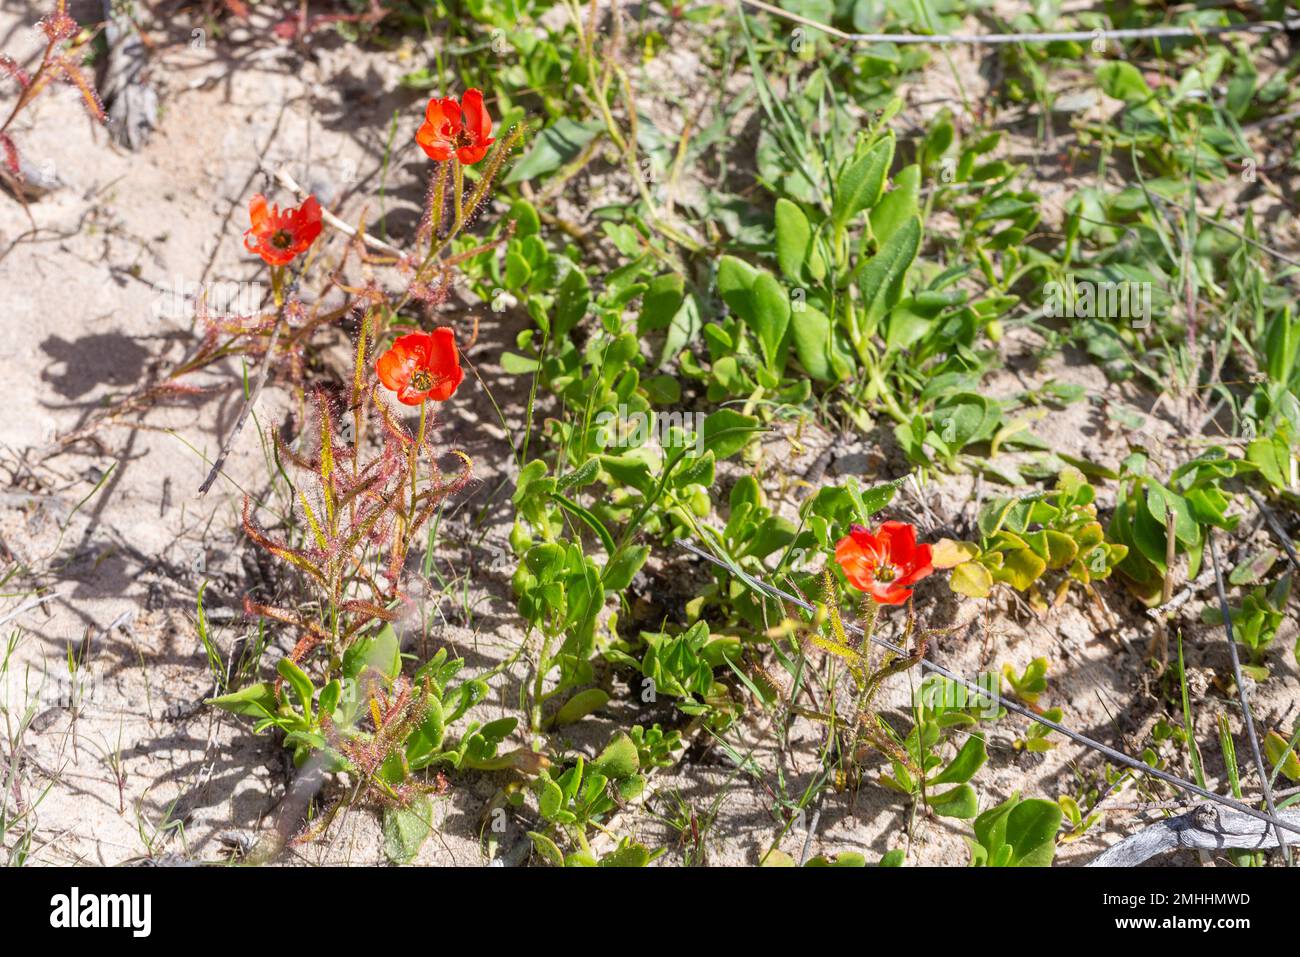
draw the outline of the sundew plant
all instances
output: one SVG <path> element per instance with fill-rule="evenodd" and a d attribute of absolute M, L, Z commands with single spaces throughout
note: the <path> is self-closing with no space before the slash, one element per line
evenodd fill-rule
<path fill-rule="evenodd" d="M 1298 14 L 1285 4 L 698 3 L 395 0 L 67 4 L 32 22 L 19 10 L 0 13 L 0 253 L 13 410 L 0 429 L 0 848 L 11 864 L 908 867 L 1289 866 L 1300 831 L 1300 588 L 1300 310 Z"/>

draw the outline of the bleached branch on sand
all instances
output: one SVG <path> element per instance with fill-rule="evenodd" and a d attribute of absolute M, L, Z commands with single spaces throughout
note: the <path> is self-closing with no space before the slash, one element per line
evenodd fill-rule
<path fill-rule="evenodd" d="M 1206 802 L 1187 813 L 1163 820 L 1131 835 L 1108 849 L 1089 863 L 1088 867 L 1131 867 L 1139 865 L 1157 855 L 1179 849 L 1212 851 L 1277 849 L 1280 837 L 1290 845 L 1300 845 L 1300 834 L 1272 827 L 1270 823 L 1234 810 Z M 1278 811 L 1278 817 L 1292 825 L 1300 825 L 1300 810 Z"/>

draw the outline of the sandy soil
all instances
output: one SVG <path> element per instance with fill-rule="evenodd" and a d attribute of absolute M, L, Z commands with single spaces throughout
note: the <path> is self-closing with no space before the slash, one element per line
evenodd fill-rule
<path fill-rule="evenodd" d="M 283 748 L 238 720 L 196 707 L 213 683 L 194 620 L 200 586 L 217 644 L 227 653 L 241 628 L 241 596 L 251 589 L 285 593 L 291 584 L 262 561 L 237 529 L 240 499 L 267 482 L 257 427 L 242 432 L 220 482 L 202 499 L 195 492 L 240 407 L 242 368 L 231 362 L 203 373 L 203 394 L 161 407 L 51 455 L 52 443 L 145 377 L 160 374 L 196 341 L 189 317 L 169 307 L 168 289 L 212 280 L 257 281 L 261 267 L 239 244 L 248 197 L 269 187 L 263 170 L 285 164 L 346 218 L 374 212 L 383 142 L 394 110 L 401 111 L 388 206 L 390 229 L 409 228 L 418 213 L 421 161 L 410 141 L 422 98 L 395 85 L 409 63 L 326 40 L 310 59 L 240 30 L 192 49 L 188 23 L 178 19 L 153 71 L 164 105 L 160 127 L 141 153 L 127 154 L 87 121 L 70 89 L 43 98 L 14 132 L 26 154 L 53 167 L 65 185 L 29 208 L 0 198 L 1 380 L 7 385 L 0 425 L 0 570 L 11 573 L 0 598 L 0 620 L 18 635 L 2 695 L 11 713 L 31 706 L 37 715 L 17 754 L 16 801 L 37 804 L 33 862 L 50 864 L 215 860 L 263 832 L 291 774 Z M 1076 597 L 1043 621 L 1003 598 L 981 613 L 958 606 L 943 583 L 924 584 L 931 626 L 956 628 L 933 648 L 934 659 L 965 673 L 1051 659 L 1049 704 L 1063 706 L 1070 725 L 1125 750 L 1141 750 L 1164 707 L 1140 662 L 1151 630 L 1134 604 L 1118 589 L 1103 589 L 1104 610 Z M 520 318 L 484 312 L 472 358 L 483 380 L 468 380 L 440 440 L 466 448 L 476 461 L 476 482 L 451 513 L 436 555 L 441 580 L 426 584 L 428 628 L 408 627 L 410 647 L 452 647 L 476 671 L 503 661 L 524 641 L 505 574 L 490 567 L 509 531 L 510 447 L 485 390 L 519 423 L 520 388 L 495 365 L 500 346 L 512 340 Z M 821 729 L 797 720 L 782 740 L 772 733 L 772 716 L 754 708 L 728 740 L 760 769 L 762 780 L 736 769 L 721 749 L 702 738 L 678 767 L 655 776 L 646 810 L 629 816 L 626 831 L 671 851 L 664 862 L 755 863 L 787 827 L 772 811 L 774 781 L 796 797 L 814 775 Z M 814 854 L 909 848 L 909 863 L 965 864 L 964 825 L 923 817 L 909 823 L 903 804 L 869 782 L 858 791 L 826 794 L 811 845 Z M 1097 759 L 1067 744 L 1041 757 L 1014 750 L 1018 726 L 1008 719 L 995 727 L 980 790 L 986 806 L 1012 793 L 1073 794 L 1101 773 Z M 452 775 L 450 792 L 436 801 L 441 826 L 418 860 L 430 864 L 483 864 L 490 850 L 480 838 L 485 808 L 504 780 L 501 775 Z M 318 838 L 294 846 L 288 862 L 382 863 L 378 815 L 355 809 Z M 1217 713 L 1238 714 L 1209 683 L 1228 662 L 1221 632 L 1199 626 L 1200 598 L 1183 608 L 1188 657 L 1210 690 L 1197 716 L 1198 741 L 1213 741 Z M 1080 403 L 1055 416 L 1051 432 L 1060 449 L 1115 465 L 1134 435 L 1117 434 L 1095 405 Z M 961 475 L 901 497 L 896 510 L 937 534 L 936 516 L 973 516 L 979 485 Z M 1153 400 L 1109 384 L 1083 357 L 1067 353 L 1044 368 L 1017 367 L 1031 385 L 1055 376 L 1145 413 Z M 1290 655 L 1277 655 L 1273 680 L 1257 690 L 1257 722 L 1272 729 L 1295 721 L 1300 679 Z M 633 690 L 615 679 L 610 707 L 568 733 L 568 743 L 592 752 L 618 726 L 642 720 Z M 898 472 L 888 450 L 871 437 L 854 439 L 833 456 L 827 474 L 886 478 Z M 1135 824 L 1134 814 L 1116 813 L 1058 855 L 1068 864 L 1084 861 Z M 0 48 L 31 54 L 33 10 L 19 4 L 0 13 Z M 677 797 L 714 821 L 695 850 L 655 816 L 672 814 Z M 256 409 L 260 428 L 283 422 L 294 412 L 292 391 L 273 382 Z M 505 675 L 479 710 L 485 719 L 514 712 L 521 671 Z M 832 439 L 814 433 L 791 467 L 809 467 Z M 1175 428 L 1153 415 L 1147 441 L 1158 449 Z M 798 857 L 808 832 L 795 826 L 778 843 Z M 8 617 L 38 587 L 53 590 L 39 607 Z M 775 438 L 763 452 L 768 463 L 785 460 L 789 446 Z M 988 389 L 999 396 L 1023 388 L 1010 372 Z M 525 822 L 513 819 L 499 849 L 520 840 Z M 890 690 L 895 709 L 907 705 L 907 677 Z M 1011 336 L 1005 346 L 1012 359 L 1033 344 Z M 279 636 L 266 661 L 285 653 L 292 638 Z M 452 303 L 448 320 L 468 323 L 469 313 Z M 1222 784 L 1213 754 L 1205 754 L 1213 782 Z M 1129 801 L 1158 796 L 1129 786 Z M 793 488 L 780 507 L 798 508 Z"/>

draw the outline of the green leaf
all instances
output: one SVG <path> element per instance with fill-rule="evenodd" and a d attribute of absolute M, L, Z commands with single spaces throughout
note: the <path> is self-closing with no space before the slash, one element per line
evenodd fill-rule
<path fill-rule="evenodd" d="M 626 733 L 620 732 L 592 763 L 592 768 L 612 780 L 620 780 L 630 777 L 639 770 L 639 759 L 636 745 Z"/>
<path fill-rule="evenodd" d="M 539 806 L 539 812 L 544 819 L 553 821 L 565 803 L 565 796 L 563 791 L 557 783 L 551 780 L 547 780 L 542 783 L 540 792 L 538 796 Z"/>
<path fill-rule="evenodd" d="M 754 267 L 733 256 L 722 256 L 717 271 L 717 289 L 730 310 L 747 323 L 752 321 L 753 315 L 752 289 L 759 273 Z"/>
<path fill-rule="evenodd" d="M 511 375 L 526 375 L 534 372 L 541 366 L 537 360 L 506 351 L 501 353 L 500 362 L 503 371 Z"/>
<path fill-rule="evenodd" d="M 1018 591 L 1025 591 L 1043 574 L 1047 563 L 1029 548 L 1011 550 L 1006 553 L 1003 564 L 994 576 L 996 580 L 1007 582 Z"/>
<path fill-rule="evenodd" d="M 355 639 L 343 654 L 342 673 L 346 678 L 356 678 L 368 667 L 373 668 L 389 678 L 394 678 L 400 671 L 400 643 L 391 625 L 386 623 L 378 632 Z"/>
<path fill-rule="evenodd" d="M 607 554 L 612 555 L 615 550 L 614 540 L 604 524 L 587 508 L 556 492 L 552 497 L 561 508 L 578 518 L 588 525 L 597 536 L 606 550 Z"/>
<path fill-rule="evenodd" d="M 650 861 L 652 857 L 651 853 L 645 846 L 625 839 L 616 849 L 603 856 L 599 862 L 599 867 L 645 867 Z"/>
<path fill-rule="evenodd" d="M 836 234 L 840 234 L 856 214 L 875 205 L 881 195 L 888 170 L 892 162 L 895 144 L 894 137 L 891 133 L 864 152 L 860 152 L 842 171 L 836 183 L 831 215 L 831 223 Z"/>
<path fill-rule="evenodd" d="M 553 334 L 556 339 L 564 339 L 586 314 L 590 300 L 590 289 L 586 275 L 581 269 L 574 267 L 567 272 L 558 289 L 555 298 L 553 322 Z"/>
<path fill-rule="evenodd" d="M 681 385 L 677 378 L 671 375 L 663 374 L 648 377 L 640 383 L 648 398 L 653 404 L 661 406 L 672 406 L 680 403 L 682 394 Z"/>
<path fill-rule="evenodd" d="M 1011 811 L 1007 819 L 1005 836 L 1007 844 L 1014 848 L 1013 860 L 1017 866 L 1030 866 L 1045 867 L 1051 864 L 1055 851 L 1056 835 L 1063 817 L 1062 809 L 1055 802 L 1037 798 L 1020 801 Z"/>
<path fill-rule="evenodd" d="M 975 543 L 944 538 L 932 544 L 932 566 L 937 569 L 950 569 L 974 559 L 980 554 L 979 548 Z"/>
<path fill-rule="evenodd" d="M 991 575 L 987 568 L 977 562 L 971 561 L 960 564 L 954 568 L 949 580 L 949 585 L 952 591 L 974 598 L 988 598 L 994 583 Z"/>
<path fill-rule="evenodd" d="M 872 334 L 881 320 L 898 301 L 906 271 L 916 257 L 920 245 L 921 225 L 919 218 L 914 216 L 897 229 L 882 246 L 878 253 L 858 267 L 855 275 L 865 306 L 862 327 L 865 335 Z"/>
<path fill-rule="evenodd" d="M 319 710 L 322 715 L 331 716 L 337 707 L 342 691 L 342 686 L 338 678 L 334 678 L 321 691 L 319 702 Z"/>
<path fill-rule="evenodd" d="M 384 812 L 383 827 L 383 846 L 385 855 L 392 861 L 399 864 L 409 863 L 415 858 L 424 842 L 432 832 L 433 806 L 428 795 L 421 794 L 413 798 L 407 807 L 387 807 Z"/>
<path fill-rule="evenodd" d="M 313 684 L 305 672 L 293 662 L 287 658 L 281 658 L 277 664 L 277 671 L 292 687 L 301 705 L 302 714 L 310 718 L 312 711 L 312 705 L 314 694 Z"/>
<path fill-rule="evenodd" d="M 999 411 L 988 399 L 975 393 L 958 393 L 945 399 L 944 404 L 936 408 L 932 414 L 932 424 L 934 432 L 950 455 L 955 454 L 969 444 L 989 438 L 1000 417 Z"/>
<path fill-rule="evenodd" d="M 986 762 L 988 757 L 983 736 L 978 734 L 971 734 L 958 753 L 941 773 L 928 781 L 929 786 L 936 786 L 944 784 L 963 784 L 969 781 Z"/>
<path fill-rule="evenodd" d="M 558 170 L 561 166 L 574 160 L 579 154 L 604 127 L 602 122 L 595 120 L 579 123 L 567 117 L 563 117 L 542 131 L 523 158 L 502 182 L 506 185 L 531 180 Z"/>
<path fill-rule="evenodd" d="M 1199 543 L 1199 528 L 1185 499 L 1156 482 L 1152 481 L 1147 484 L 1147 506 L 1152 516 L 1163 526 L 1168 527 L 1167 515 L 1172 514 L 1174 518 L 1174 528 L 1175 537 L 1186 545 L 1193 546 Z"/>
<path fill-rule="evenodd" d="M 534 205 L 526 199 L 518 198 L 512 204 L 508 215 L 515 223 L 515 236 L 521 239 L 530 235 L 537 234 L 540 230 L 540 216 Z"/>
<path fill-rule="evenodd" d="M 682 305 L 685 297 L 683 277 L 670 273 L 651 280 L 643 296 L 641 310 L 638 318 L 637 331 L 639 335 L 668 327 Z"/>
<path fill-rule="evenodd" d="M 812 234 L 807 218 L 801 209 L 794 203 L 783 197 L 775 203 L 775 224 L 777 261 L 782 273 L 794 284 L 802 283 L 802 271 Z"/>
<path fill-rule="evenodd" d="M 624 550 L 616 559 L 606 566 L 602 574 L 602 586 L 606 591 L 621 592 L 626 589 L 635 575 L 645 563 L 650 551 L 649 546 L 643 545 Z"/>
<path fill-rule="evenodd" d="M 557 727 L 573 723 L 605 706 L 609 700 L 609 694 L 600 688 L 591 688 L 579 692 L 569 699 L 555 715 L 552 724 Z"/>
<path fill-rule="evenodd" d="M 1286 447 L 1283 443 L 1268 438 L 1260 438 L 1252 441 L 1247 445 L 1246 459 L 1255 466 L 1269 483 L 1277 489 L 1286 489 L 1290 484 L 1290 456 Z"/>
<path fill-rule="evenodd" d="M 558 846 L 552 839 L 538 832 L 528 831 L 527 833 L 538 853 L 552 866 L 561 867 L 565 866 L 565 858 Z"/>
<path fill-rule="evenodd" d="M 861 853 L 849 851 L 841 853 L 834 857 L 827 857 L 822 854 L 808 859 L 804 866 L 809 867 L 866 867 L 866 859 Z"/>
<path fill-rule="evenodd" d="M 636 489 L 644 495 L 649 495 L 653 489 L 654 481 L 649 464 L 645 459 L 637 455 L 604 455 L 599 456 L 601 466 L 617 483 Z M 612 554 L 611 548 L 608 553 Z"/>
<path fill-rule="evenodd" d="M 979 846 L 972 863 L 990 866 L 1049 866 L 1054 855 L 1056 835 L 1064 815 L 1060 806 L 1055 802 L 1039 799 L 1021 800 L 1017 792 L 1006 801 L 979 815 L 973 825 Z"/>
<path fill-rule="evenodd" d="M 928 803 L 934 813 L 940 816 L 962 819 L 968 819 L 976 816 L 978 809 L 978 800 L 975 790 L 968 784 L 962 784 L 944 793 L 929 796 Z"/>
<path fill-rule="evenodd" d="M 1229 582 L 1237 586 L 1257 583 L 1263 580 L 1280 555 L 1275 549 L 1266 548 L 1261 551 L 1251 555 L 1244 561 L 1233 569 L 1229 576 Z"/>
<path fill-rule="evenodd" d="M 1284 385 L 1289 383 L 1300 352 L 1300 321 L 1292 319 L 1291 310 L 1287 306 L 1270 323 L 1265 336 L 1264 353 L 1267 358 L 1269 377 L 1272 382 Z"/>
<path fill-rule="evenodd" d="M 1070 564 L 1078 554 L 1078 545 L 1069 535 L 1050 529 L 1046 529 L 1045 534 L 1048 552 L 1048 567 L 1052 569 L 1059 569 L 1064 568 Z"/>
<path fill-rule="evenodd" d="M 884 195 L 871 211 L 869 218 L 873 235 L 883 244 L 901 227 L 919 214 L 920 167 L 914 164 L 902 169 L 894 179 L 895 187 Z"/>
<path fill-rule="evenodd" d="M 750 324 L 757 336 L 769 369 L 779 369 L 782 358 L 778 352 L 790 321 L 791 305 L 788 293 L 772 275 L 764 271 L 757 276 L 752 288 L 753 314 Z"/>
<path fill-rule="evenodd" d="M 1114 60 L 1106 63 L 1097 68 L 1096 75 L 1099 84 L 1106 95 L 1130 104 L 1145 102 L 1151 97 L 1151 92 L 1138 69 L 1126 61 Z"/>
<path fill-rule="evenodd" d="M 707 416 L 702 426 L 704 449 L 713 452 L 716 459 L 725 459 L 741 451 L 749 442 L 756 432 L 760 431 L 758 418 L 726 408 L 723 408 Z"/>
<path fill-rule="evenodd" d="M 798 528 L 789 520 L 781 516 L 771 515 L 766 518 L 751 532 L 743 549 L 743 555 L 752 556 L 762 559 L 791 543 L 798 533 Z"/>
<path fill-rule="evenodd" d="M 1284 737 L 1276 731 L 1269 731 L 1263 743 L 1265 754 L 1270 765 L 1275 768 L 1280 765 L 1280 773 L 1294 783 L 1300 783 L 1300 759 Z"/>
<path fill-rule="evenodd" d="M 273 716 L 278 708 L 272 686 L 266 682 L 260 682 L 232 693 L 213 698 L 207 699 L 205 703 L 235 714 L 258 718 L 263 718 Z"/>
<path fill-rule="evenodd" d="M 532 270 L 527 260 L 518 252 L 512 250 L 506 254 L 504 280 L 506 288 L 510 290 L 519 290 L 530 278 Z"/>
<path fill-rule="evenodd" d="M 805 304 L 802 308 L 793 312 L 790 325 L 791 337 L 799 363 L 812 378 L 818 381 L 833 381 L 836 377 L 832 361 L 832 327 L 829 318 L 819 310 Z"/>

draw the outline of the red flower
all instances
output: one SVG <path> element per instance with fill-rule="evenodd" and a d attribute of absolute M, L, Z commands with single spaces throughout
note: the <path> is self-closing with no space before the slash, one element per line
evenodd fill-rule
<path fill-rule="evenodd" d="M 484 106 L 482 94 L 478 89 L 468 89 L 459 102 L 453 97 L 429 100 L 425 121 L 417 131 L 416 141 L 430 158 L 437 161 L 449 160 L 453 152 L 462 164 L 474 164 L 481 160 L 495 141 L 491 136 L 492 122 Z"/>
<path fill-rule="evenodd" d="M 376 372 L 383 385 L 394 392 L 401 403 L 408 405 L 419 405 L 427 400 L 444 401 L 453 394 L 463 379 L 453 332 L 449 327 L 438 327 L 433 333 L 415 332 L 398 338 L 390 349 L 381 355 L 376 362 Z"/>
<path fill-rule="evenodd" d="M 851 526 L 850 534 L 836 543 L 836 559 L 848 580 L 855 588 L 868 594 L 875 603 L 888 605 L 901 604 L 912 595 L 912 585 L 933 572 L 930 544 L 916 544 L 916 532 L 914 526 L 896 521 L 883 522 L 875 535 L 859 524 Z"/>
<path fill-rule="evenodd" d="M 261 256 L 271 266 L 284 266 L 311 246 L 322 230 L 320 205 L 314 196 L 309 196 L 299 208 L 288 207 L 282 211 L 276 204 L 268 207 L 267 198 L 260 193 L 251 198 L 249 210 L 251 226 L 243 235 L 246 249 Z"/>

